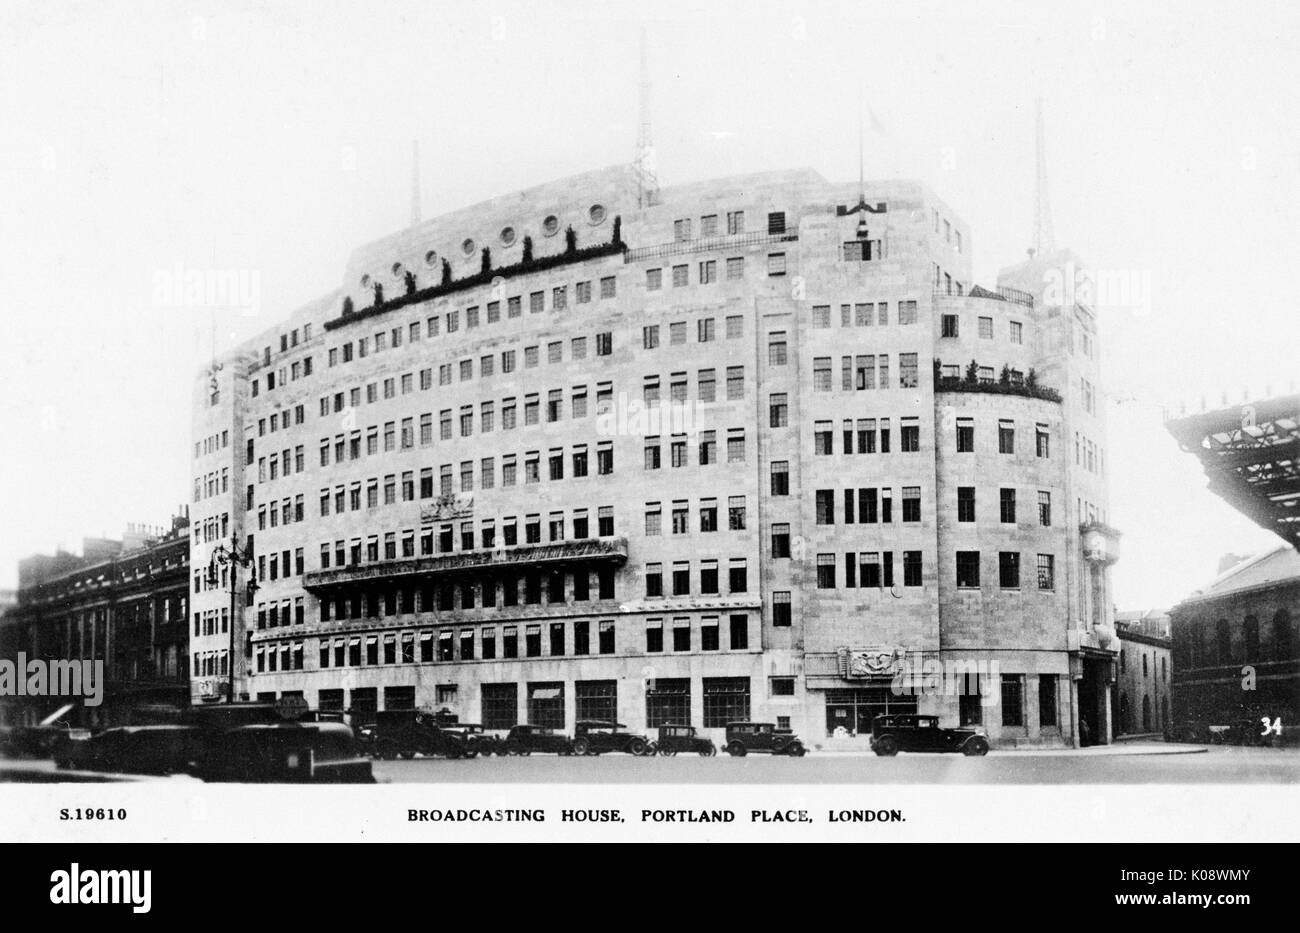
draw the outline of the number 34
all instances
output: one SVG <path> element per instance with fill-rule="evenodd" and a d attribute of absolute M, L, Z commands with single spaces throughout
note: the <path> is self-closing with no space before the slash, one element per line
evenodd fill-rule
<path fill-rule="evenodd" d="M 1260 734 L 1261 737 L 1269 735 L 1271 733 L 1282 736 L 1282 721 L 1280 717 L 1275 718 L 1271 720 L 1266 716 L 1260 718 L 1260 721 L 1263 726 L 1263 730 Z"/>

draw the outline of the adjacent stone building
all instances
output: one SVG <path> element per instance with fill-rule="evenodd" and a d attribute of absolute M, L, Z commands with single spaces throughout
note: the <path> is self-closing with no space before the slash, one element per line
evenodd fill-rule
<path fill-rule="evenodd" d="M 88 725 L 117 725 L 131 722 L 139 709 L 146 706 L 179 708 L 188 701 L 190 675 L 188 625 L 190 539 L 188 517 L 182 510 L 166 529 L 130 525 L 121 540 L 86 538 L 80 554 L 35 555 L 20 562 L 17 601 L 0 619 L 0 655 L 13 661 L 20 654 L 47 661 L 80 659 L 104 661 L 106 678 L 103 705 L 74 714 Z M 11 722 L 33 722 L 72 700 L 60 697 L 5 698 L 5 718 Z"/>
<path fill-rule="evenodd" d="M 1105 436 L 1096 316 L 1072 292 L 1078 261 L 1068 253 L 1030 259 L 1003 272 L 995 290 L 971 286 L 971 229 L 926 186 L 907 180 L 836 186 L 809 170 L 764 173 L 662 189 L 646 202 L 633 169 L 618 167 L 564 179 L 428 220 L 356 250 L 339 287 L 206 369 L 195 382 L 193 567 L 207 567 L 218 543 L 252 549 L 254 586 L 194 573 L 193 698 L 217 702 L 233 662 L 237 696 L 295 695 L 364 717 L 377 708 L 440 707 L 496 730 L 521 721 L 569 729 L 577 718 L 616 718 L 638 730 L 678 721 L 715 731 L 733 719 L 771 720 L 812 740 L 861 737 L 878 712 L 917 710 L 984 726 L 996 743 L 1064 744 L 1109 738 L 1115 651 L 1108 577 L 1119 535 L 1107 524 Z M 983 664 L 978 696 L 899 689 L 894 676 L 910 660 Z M 227 618 L 232 585 L 240 606 Z"/>
<path fill-rule="evenodd" d="M 1116 612 L 1115 624 L 1120 650 L 1114 712 L 1114 731 L 1116 735 L 1164 733 L 1170 724 L 1171 654 L 1170 615 L 1159 610 Z"/>

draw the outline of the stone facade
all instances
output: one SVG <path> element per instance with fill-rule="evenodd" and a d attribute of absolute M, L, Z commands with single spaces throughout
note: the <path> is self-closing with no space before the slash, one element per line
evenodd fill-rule
<path fill-rule="evenodd" d="M 1106 559 L 1085 557 L 1081 526 L 1107 527 L 1103 456 L 1086 461 L 1071 434 L 1085 421 L 1100 451 L 1105 427 L 1083 396 L 1097 383 L 1095 324 L 1085 308 L 1044 304 L 1044 260 L 1007 270 L 1001 292 L 970 292 L 971 231 L 925 186 L 904 180 L 833 186 L 811 171 L 774 172 L 665 189 L 642 209 L 631 169 L 615 168 L 563 180 L 429 220 L 355 251 L 339 288 L 225 359 L 215 403 L 207 371 L 196 382 L 196 439 L 229 426 L 235 441 L 196 465 L 196 511 L 224 529 L 195 545 L 194 566 L 206 566 L 217 539 L 247 541 L 255 556 L 256 590 L 235 617 L 237 692 L 254 697 L 301 693 L 312 703 L 369 713 L 377 704 L 444 708 L 497 729 L 514 719 L 563 726 L 602 712 L 640 729 L 684 718 L 711 731 L 738 717 L 775 721 L 815 740 L 861 741 L 872 714 L 890 709 L 933 711 L 954 722 L 978 708 L 951 695 L 900 696 L 889 688 L 895 660 L 865 672 L 845 659 L 869 657 L 996 661 L 1001 670 L 979 717 L 995 742 L 1074 742 L 1082 702 L 1078 687 L 1114 656 L 1106 637 Z M 230 589 L 199 582 L 193 610 L 218 619 Z M 975 384 L 936 384 L 936 365 L 965 365 L 977 360 Z M 196 651 L 221 653 L 230 632 L 201 622 Z M 978 553 L 979 578 L 958 580 L 957 551 Z M 975 489 L 973 521 L 958 520 L 959 489 Z M 1084 694 L 1097 724 L 1110 720 L 1096 694 Z M 973 450 L 958 450 L 958 426 L 973 425 Z M 196 676 L 195 700 L 221 696 Z M 1014 515 L 1003 513 L 1003 489 L 1014 490 Z M 1091 331 L 1087 355 L 1075 331 Z"/>

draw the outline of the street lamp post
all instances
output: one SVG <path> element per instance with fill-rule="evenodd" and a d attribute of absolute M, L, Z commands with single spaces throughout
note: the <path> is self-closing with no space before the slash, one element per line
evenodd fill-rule
<path fill-rule="evenodd" d="M 241 566 L 252 568 L 254 557 L 251 547 L 247 549 L 241 549 L 233 533 L 229 545 L 220 542 L 213 551 L 210 560 L 208 571 L 209 582 L 216 584 L 218 577 L 218 566 L 230 566 L 230 593 L 231 599 L 229 629 L 228 703 L 235 703 L 235 682 L 236 648 L 235 638 L 238 586 L 236 568 Z M 250 598 L 257 589 L 256 574 L 251 568 L 246 590 Z"/>

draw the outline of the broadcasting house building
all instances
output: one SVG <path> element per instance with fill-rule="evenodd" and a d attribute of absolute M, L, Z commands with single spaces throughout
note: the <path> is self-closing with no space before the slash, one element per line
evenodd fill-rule
<path fill-rule="evenodd" d="M 793 729 L 811 743 L 864 741 L 878 712 L 921 712 L 983 727 L 995 746 L 1108 742 L 1116 658 L 1108 575 L 1119 536 L 1107 523 L 1106 440 L 1095 313 L 1059 283 L 1078 263 L 1068 252 L 1035 257 L 1003 271 L 995 288 L 971 283 L 971 229 L 925 185 L 905 180 L 833 185 L 811 170 L 778 171 L 645 191 L 634 166 L 619 166 L 545 184 L 421 222 L 354 251 L 338 287 L 198 373 L 193 392 L 192 701 L 293 696 L 363 718 L 377 709 L 443 709 L 496 731 L 521 722 L 570 730 L 578 719 L 616 719 L 635 730 L 688 722 L 717 737 L 727 721 L 758 719 Z M 916 661 L 977 664 L 978 693 L 922 689 L 894 675 Z M 235 543 L 247 563 L 212 561 Z"/>

